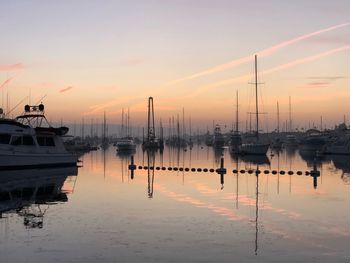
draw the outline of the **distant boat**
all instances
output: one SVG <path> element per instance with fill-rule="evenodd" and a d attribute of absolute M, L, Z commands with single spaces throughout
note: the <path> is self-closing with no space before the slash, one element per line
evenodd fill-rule
<path fill-rule="evenodd" d="M 124 125 L 124 109 L 122 112 L 122 133 L 124 133 L 124 126 L 126 126 L 126 134 L 122 134 L 123 137 L 116 142 L 115 145 L 117 148 L 117 152 L 132 152 L 136 150 L 136 143 L 135 143 L 133 138 L 130 133 L 130 112 L 128 109 L 128 113 L 125 119 L 126 121 L 126 125 Z"/>
<path fill-rule="evenodd" d="M 319 130 L 313 129 L 309 129 L 311 130 L 306 131 L 306 136 L 300 140 L 300 144 L 299 149 L 303 151 L 319 151 L 323 148 L 326 143 L 326 138 Z"/>
<path fill-rule="evenodd" d="M 136 149 L 136 145 L 133 139 L 124 138 L 119 140 L 118 140 L 117 144 L 116 142 L 117 152 L 128 151 L 135 151 Z"/>
<path fill-rule="evenodd" d="M 213 136 L 211 135 L 210 134 L 208 130 L 207 133 L 205 135 L 205 145 L 208 146 L 213 146 Z"/>
<path fill-rule="evenodd" d="M 221 129 L 219 125 L 217 124 L 214 129 L 214 135 L 213 139 L 214 147 L 217 148 L 223 148 L 225 144 L 225 139 L 221 131 Z"/>
<path fill-rule="evenodd" d="M 290 135 L 292 134 L 288 135 L 287 134 L 285 141 L 283 142 L 283 146 L 288 147 L 297 147 L 298 145 L 299 144 L 295 135 Z"/>
<path fill-rule="evenodd" d="M 256 106 L 256 128 L 255 141 L 254 141 L 250 143 L 245 143 L 241 145 L 240 149 L 240 153 L 243 154 L 262 155 L 266 155 L 270 145 L 269 143 L 262 142 L 260 137 L 259 136 L 259 115 L 258 94 L 258 85 L 257 60 L 257 56 L 255 55 L 255 100 Z"/>
<path fill-rule="evenodd" d="M 336 140 L 328 145 L 325 146 L 323 150 L 323 153 L 327 154 L 342 155 L 350 155 L 350 134 L 347 134 L 343 137 L 341 137 Z"/>
<path fill-rule="evenodd" d="M 26 105 L 24 114 L 19 116 L 15 119 L 0 119 L 0 170 L 23 169 L 29 169 L 47 167 L 72 166 L 76 166 L 77 160 L 77 156 L 70 153 L 66 150 L 61 137 L 68 133 L 69 128 L 65 127 L 53 128 L 48 122 L 44 114 L 44 104 L 33 106 Z"/>

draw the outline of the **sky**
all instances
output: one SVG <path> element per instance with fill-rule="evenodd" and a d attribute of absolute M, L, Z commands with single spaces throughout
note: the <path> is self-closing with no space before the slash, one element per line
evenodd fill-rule
<path fill-rule="evenodd" d="M 234 120 L 236 90 L 239 95 L 240 126 L 244 129 L 249 112 L 254 111 L 254 87 L 250 84 L 253 80 L 254 66 L 254 54 L 258 55 L 259 88 L 260 109 L 263 113 L 261 126 L 272 131 L 276 125 L 276 105 L 278 100 L 282 124 L 288 117 L 290 95 L 293 123 L 295 127 L 307 126 L 310 122 L 318 126 L 322 115 L 324 125 L 330 126 L 343 121 L 344 116 L 350 119 L 350 91 L 350 20 L 349 15 L 350 1 L 303 0 L 285 1 L 278 0 L 214 1 L 201 0 L 117 1 L 50 1 L 1 1 L 0 31 L 2 35 L 0 45 L 0 87 L 2 108 L 13 116 L 20 114 L 25 103 L 35 104 L 42 101 L 46 107 L 46 113 L 50 120 L 70 123 L 74 121 L 102 119 L 104 110 L 110 123 L 119 123 L 122 108 L 130 108 L 132 124 L 142 125 L 146 122 L 147 98 L 153 95 L 157 121 L 161 118 L 165 124 L 170 117 L 180 115 L 184 107 L 187 120 L 191 117 L 193 125 L 210 125 L 214 122 L 230 126 Z"/>

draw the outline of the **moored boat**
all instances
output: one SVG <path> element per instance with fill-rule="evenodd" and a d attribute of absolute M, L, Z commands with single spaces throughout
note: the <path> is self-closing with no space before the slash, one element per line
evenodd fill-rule
<path fill-rule="evenodd" d="M 32 106 L 26 105 L 24 114 L 19 116 L 15 119 L 0 119 L 0 170 L 26 169 L 49 167 L 76 166 L 77 161 L 77 157 L 66 150 L 62 138 L 68 131 L 67 127 L 53 128 L 48 122 L 44 114 L 44 105 L 40 104 L 39 106 Z"/>

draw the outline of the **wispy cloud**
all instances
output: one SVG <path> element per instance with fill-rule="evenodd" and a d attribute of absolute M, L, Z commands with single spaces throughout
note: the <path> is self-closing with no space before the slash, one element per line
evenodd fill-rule
<path fill-rule="evenodd" d="M 260 72 L 260 75 L 265 75 L 277 72 L 292 67 L 310 62 L 341 52 L 345 51 L 350 49 L 350 44 L 339 48 L 333 49 L 323 52 L 310 56 L 302 58 L 283 64 L 277 66 Z M 233 78 L 224 80 L 214 83 L 200 87 L 184 97 L 180 98 L 191 98 L 203 93 L 211 89 L 217 88 L 222 86 L 226 86 L 234 83 L 247 81 L 252 78 L 252 74 L 246 74 Z"/>
<path fill-rule="evenodd" d="M 7 79 L 2 83 L 1 82 L 0 89 L 2 89 L 3 88 L 11 82 L 14 78 L 15 77 L 11 77 Z"/>
<path fill-rule="evenodd" d="M 263 50 L 256 52 L 260 57 L 264 57 L 269 56 L 279 50 L 283 48 L 299 42 L 327 32 L 335 30 L 350 25 L 350 21 L 346 23 L 340 24 L 330 27 L 326 28 L 310 33 L 301 36 L 285 41 Z M 211 74 L 219 72 L 233 68 L 233 67 L 247 63 L 253 60 L 253 54 L 245 57 L 241 58 L 219 65 L 213 67 L 203 71 L 172 81 L 167 83 L 167 85 L 172 85 L 181 82 L 197 78 Z"/>
<path fill-rule="evenodd" d="M 74 88 L 71 86 L 67 86 L 69 87 L 64 88 L 58 91 L 61 93 L 67 92 L 68 91 Z"/>
<path fill-rule="evenodd" d="M 16 64 L 3 64 L 1 65 L 0 63 L 0 71 L 16 71 L 24 69 L 25 67 L 22 63 L 18 63 Z"/>
<path fill-rule="evenodd" d="M 305 79 L 318 80 L 332 81 L 336 81 L 341 79 L 345 79 L 348 77 L 344 76 L 312 76 L 308 77 Z"/>
<path fill-rule="evenodd" d="M 327 87 L 332 83 L 328 82 L 310 82 L 305 85 L 303 86 L 298 87 L 301 88 L 323 88 Z"/>

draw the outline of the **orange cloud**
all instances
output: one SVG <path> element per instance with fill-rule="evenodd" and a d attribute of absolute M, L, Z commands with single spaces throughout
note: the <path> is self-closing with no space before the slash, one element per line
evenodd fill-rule
<path fill-rule="evenodd" d="M 16 64 L 12 64 L 4 65 L 6 64 L 0 65 L 0 71 L 15 71 L 24 69 L 25 67 L 22 63 L 18 63 Z"/>
<path fill-rule="evenodd" d="M 74 88 L 71 86 L 67 86 L 69 87 L 64 88 L 59 91 L 61 93 L 66 92 Z"/>

